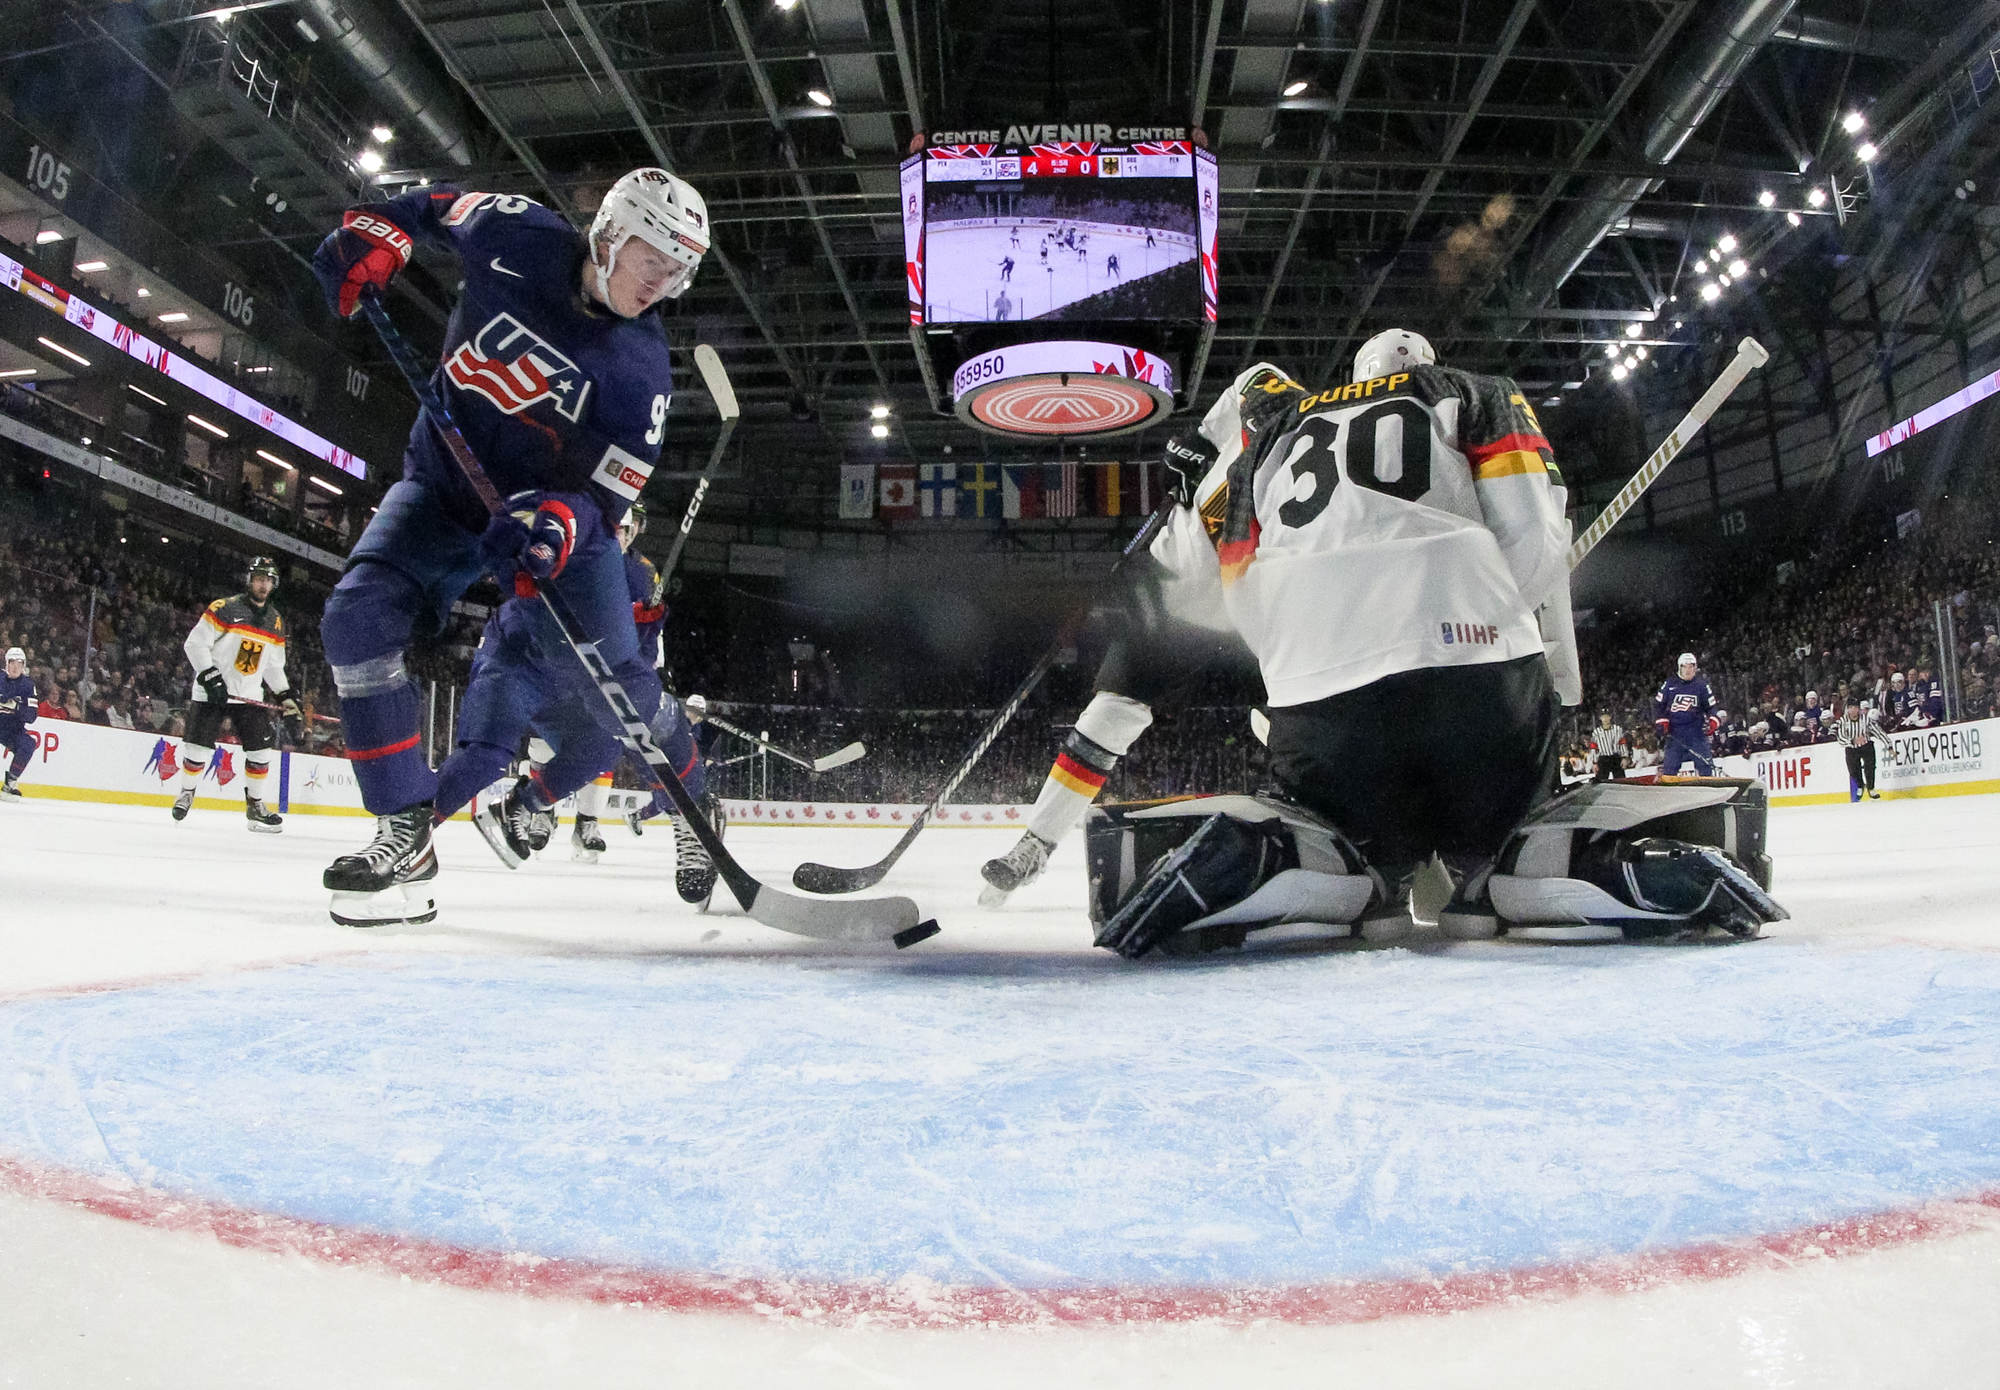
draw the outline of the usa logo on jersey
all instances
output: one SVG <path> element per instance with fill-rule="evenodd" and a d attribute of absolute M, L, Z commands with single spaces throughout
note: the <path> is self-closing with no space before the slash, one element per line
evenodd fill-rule
<path fill-rule="evenodd" d="M 1697 703 L 1697 697 L 1692 693 L 1676 693 L 1672 698 L 1669 705 L 1670 713 L 1683 713 L 1695 710 Z"/>
<path fill-rule="evenodd" d="M 557 412 L 574 423 L 580 416 L 592 384 L 572 361 L 510 315 L 503 312 L 492 319 L 445 360 L 446 375 L 457 387 L 481 395 L 505 414 L 516 415 L 544 400 L 553 401 Z"/>

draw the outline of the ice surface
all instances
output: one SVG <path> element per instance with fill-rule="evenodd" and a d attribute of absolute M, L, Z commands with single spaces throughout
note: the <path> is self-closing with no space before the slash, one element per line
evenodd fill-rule
<path fill-rule="evenodd" d="M 317 869 L 368 833 L 364 821 L 292 817 L 282 837 L 250 837 L 237 817 L 38 801 L 0 812 L 0 1384 L 910 1383 L 1210 1384 L 1341 1372 L 1363 1384 L 1991 1384 L 2000 1223 L 1979 1199 L 2000 1191 L 2000 801 L 1965 798 L 1775 811 L 1777 893 L 1795 915 L 1760 944 L 1714 948 L 1435 945 L 1389 950 L 1307 947 L 1233 958 L 1131 965 L 1088 947 L 1077 842 L 1004 913 L 977 910 L 977 865 L 1013 832 L 931 831 L 883 887 L 914 895 L 945 933 L 908 951 L 828 946 L 775 934 L 722 909 L 700 917 L 672 896 L 670 836 L 612 834 L 595 868 L 554 858 L 509 875 L 463 824 L 443 831 L 439 923 L 383 935 L 328 924 Z M 623 1270 L 883 1290 L 985 1289 L 1041 1310 L 1080 1290 L 1389 1289 L 1651 1259 L 1635 1292 L 1562 1294 L 1560 1277 L 1466 1312 L 1330 1326 L 1141 1323 L 1083 1328 L 907 1328 L 849 1305 L 767 1317 L 600 1306 L 568 1291 L 497 1293 L 399 1273 L 395 1244 L 497 1260 L 566 1256 Z M 887 850 L 893 831 L 739 829 L 731 847 L 777 883 L 799 859 L 862 864 Z M 1782 1235 L 1728 1279 L 1704 1280 L 1688 1249 Z M 59 1198 L 127 1190 L 145 1197 L 147 1221 L 118 1221 Z M 252 1240 L 216 1212 L 329 1236 Z"/>

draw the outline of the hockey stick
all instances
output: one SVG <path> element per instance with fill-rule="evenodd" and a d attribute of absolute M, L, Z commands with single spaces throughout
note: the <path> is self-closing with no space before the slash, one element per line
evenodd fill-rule
<path fill-rule="evenodd" d="M 779 930 L 823 940 L 852 941 L 893 940 L 899 948 L 912 944 L 938 932 L 935 921 L 920 921 L 915 903 L 900 897 L 841 903 L 813 902 L 791 896 L 758 881 L 733 858 L 652 737 L 646 721 L 594 643 L 586 639 L 567 603 L 555 587 L 545 583 L 538 589 L 546 610 L 623 729 L 620 738 L 627 752 L 644 761 L 655 790 L 664 794 L 694 833 L 743 909 L 752 919 Z M 503 505 L 495 487 L 457 427 L 444 400 L 431 386 L 425 363 L 406 342 L 377 298 L 366 294 L 361 303 L 386 349 L 431 417 L 434 428 L 490 515 Z"/>
<path fill-rule="evenodd" d="M 1737 354 L 1636 473 L 1613 498 L 1569 549 L 1569 567 L 1573 571 L 1625 514 L 1747 376 L 1769 360 L 1769 352 L 1753 338 L 1745 337 L 1738 345 Z"/>
<path fill-rule="evenodd" d="M 733 736 L 756 745 L 759 749 L 805 768 L 814 773 L 823 772 L 858 760 L 865 756 L 867 750 L 861 742 L 854 742 L 818 759 L 808 759 L 791 752 L 734 725 L 710 712 L 704 716 L 704 721 Z"/>
<path fill-rule="evenodd" d="M 694 349 L 695 364 L 719 412 L 721 424 L 708 461 L 691 498 L 674 541 L 660 569 L 662 580 L 670 576 L 685 545 L 708 490 L 720 467 L 724 452 L 740 415 L 739 405 L 732 386 L 717 354 L 711 346 L 703 342 Z"/>
<path fill-rule="evenodd" d="M 875 864 L 851 869 L 808 862 L 797 866 L 792 883 L 802 890 L 823 893 L 848 893 L 871 887 L 880 882 L 982 757 L 1057 660 L 1090 610 L 1083 604 L 1067 619 L 1056 641 L 1052 643 L 950 773 L 938 791 L 884 858 Z M 1134 554 L 1144 550 L 1165 523 L 1175 504 L 1170 499 L 1151 515 L 1127 545 L 1111 571 L 1114 576 Z"/>
<path fill-rule="evenodd" d="M 274 703 L 240 699 L 233 697 L 227 703 L 241 704 L 270 711 L 282 713 L 282 706 Z M 336 724 L 342 723 L 338 717 L 302 710 L 304 717 L 315 721 Z"/>

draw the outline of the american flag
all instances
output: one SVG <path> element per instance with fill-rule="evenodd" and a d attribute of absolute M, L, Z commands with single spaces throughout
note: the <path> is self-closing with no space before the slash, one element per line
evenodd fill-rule
<path fill-rule="evenodd" d="M 1044 515 L 1052 517 L 1075 517 L 1078 513 L 1078 465 L 1073 463 L 1044 464 L 1043 491 Z"/>

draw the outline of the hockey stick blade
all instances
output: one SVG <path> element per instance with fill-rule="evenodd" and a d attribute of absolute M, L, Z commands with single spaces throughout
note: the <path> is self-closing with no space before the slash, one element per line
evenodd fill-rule
<path fill-rule="evenodd" d="M 694 360 L 698 371 L 717 408 L 719 416 L 726 421 L 734 421 L 740 414 L 738 402 L 726 372 L 714 348 L 704 342 L 694 349 Z"/>
<path fill-rule="evenodd" d="M 1058 641 L 1050 646 L 947 777 L 940 788 L 884 858 L 874 864 L 850 869 L 810 862 L 799 865 L 793 873 L 793 885 L 803 891 L 833 894 L 850 893 L 874 886 L 883 879 L 984 754 L 1054 664 L 1061 650 L 1088 610 L 1083 610 L 1064 623 Z M 1144 551 L 1166 522 L 1174 507 L 1170 500 L 1153 512 L 1130 540 L 1111 571 L 1114 576 L 1133 554 Z"/>
<path fill-rule="evenodd" d="M 736 861 L 652 737 L 648 724 L 596 645 L 580 635 L 580 627 L 556 586 L 544 584 L 539 590 L 546 612 L 618 721 L 623 747 L 645 765 L 655 786 L 683 818 L 748 916 L 774 929 L 819 940 L 855 942 L 896 941 L 899 947 L 920 939 L 921 915 L 912 899 L 898 897 L 842 902 L 818 902 L 795 897 L 758 880 Z M 492 512 L 501 506 L 496 489 L 451 416 L 448 405 L 430 387 L 423 363 L 402 337 L 378 299 L 368 294 L 362 301 L 365 312 L 411 388 L 431 416 L 433 427 L 476 493 Z"/>
<path fill-rule="evenodd" d="M 813 760 L 812 767 L 813 772 L 822 772 L 857 761 L 864 757 L 867 751 L 865 745 L 860 742 L 854 742 L 834 752 Z"/>

